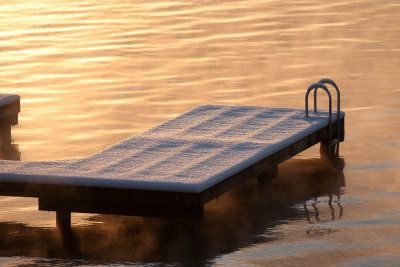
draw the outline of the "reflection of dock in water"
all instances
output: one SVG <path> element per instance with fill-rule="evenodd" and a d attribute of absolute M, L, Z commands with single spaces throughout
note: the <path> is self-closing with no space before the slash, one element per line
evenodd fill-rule
<path fill-rule="evenodd" d="M 316 221 L 312 210 L 307 214 L 304 210 L 302 204 L 307 203 L 311 206 L 315 198 L 328 200 L 330 195 L 337 197 L 341 193 L 344 182 L 343 172 L 339 170 L 334 172 L 326 166 L 327 163 L 319 159 L 292 159 L 280 165 L 278 178 L 266 183 L 260 183 L 254 179 L 247 182 L 205 205 L 205 215 L 202 221 L 192 221 L 160 218 L 100 215 L 93 216 L 89 220 L 95 222 L 90 225 L 75 225 L 71 229 L 59 231 L 55 228 L 30 227 L 25 225 L 6 222 L 0 223 L 0 240 L 8 240 L 0 243 L 0 256 L 22 256 L 67 259 L 95 259 L 100 262 L 162 262 L 181 263 L 185 265 L 199 265 L 216 256 L 259 243 L 274 241 L 280 238 L 272 231 L 286 222 L 301 221 L 307 224 L 307 216 L 311 216 L 311 221 Z M 329 202 L 325 201 L 317 204 L 320 218 L 330 218 Z M 36 258 L 34 264 L 41 264 L 41 260 Z"/>

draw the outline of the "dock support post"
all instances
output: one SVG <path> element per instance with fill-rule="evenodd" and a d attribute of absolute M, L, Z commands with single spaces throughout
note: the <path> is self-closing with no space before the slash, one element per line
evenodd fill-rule
<path fill-rule="evenodd" d="M 320 146 L 320 155 L 322 160 L 327 160 L 333 162 L 334 162 L 336 158 L 334 146 L 331 145 L 331 140 L 328 139 L 328 140 L 321 141 Z"/>
<path fill-rule="evenodd" d="M 65 211 L 56 211 L 56 223 L 57 227 L 61 230 L 70 230 L 71 226 L 71 212 Z"/>
<path fill-rule="evenodd" d="M 320 152 L 321 158 L 322 160 L 330 163 L 335 169 L 343 171 L 342 170 L 344 169 L 345 163 L 343 158 L 338 157 L 335 151 L 335 145 L 332 146 L 330 141 L 328 140 L 324 140 L 326 141 L 321 141 L 320 148 Z M 329 150 L 329 146 L 331 146 L 331 150 Z M 329 151 L 331 151 L 330 155 L 329 152 Z"/>

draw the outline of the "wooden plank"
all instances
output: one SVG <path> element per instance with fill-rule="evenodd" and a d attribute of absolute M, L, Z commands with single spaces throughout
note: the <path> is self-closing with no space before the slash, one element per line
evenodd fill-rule
<path fill-rule="evenodd" d="M 48 199 L 52 199 L 55 201 L 64 201 L 62 200 L 89 202 L 95 200 L 101 202 L 120 203 L 124 202 L 132 205 L 139 204 L 144 204 L 166 206 L 177 206 L 196 207 L 201 205 L 198 199 L 198 194 L 194 193 L 169 192 L 165 191 L 145 190 L 95 187 L 64 185 L 38 184 L 27 183 L 0 182 L 0 195 L 30 197 L 34 197 Z"/>

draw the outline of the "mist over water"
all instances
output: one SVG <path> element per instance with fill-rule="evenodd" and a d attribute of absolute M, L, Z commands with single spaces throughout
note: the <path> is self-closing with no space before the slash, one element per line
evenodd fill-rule
<path fill-rule="evenodd" d="M 0 92 L 21 95 L 21 111 L 18 125 L 12 128 L 13 144 L 1 144 L 8 147 L 7 153 L 2 152 L 2 158 L 26 161 L 64 159 L 88 156 L 201 104 L 224 104 L 303 108 L 305 91 L 308 85 L 325 77 L 335 79 L 342 93 L 342 107 L 346 114 L 345 130 L 346 141 L 341 144 L 341 155 L 346 163 L 343 173 L 329 173 L 315 158 L 319 156 L 318 146 L 279 167 L 280 176 L 272 184 L 263 186 L 251 181 L 205 206 L 205 218 L 194 226 L 187 222 L 151 218 L 85 214 L 72 214 L 72 232 L 62 234 L 55 227 L 55 213 L 37 210 L 37 200 L 28 198 L 0 197 L 0 264 L 35 264 L 176 263 L 199 265 L 264 265 L 268 264 L 309 265 L 320 263 L 358 265 L 395 264 L 399 261 L 400 235 L 400 81 L 398 77 L 400 70 L 400 3 L 394 1 L 169 1 L 11 1 L 3 2 L 0 8 Z M 327 100 L 322 93 L 319 99 L 319 107 L 326 107 Z"/>

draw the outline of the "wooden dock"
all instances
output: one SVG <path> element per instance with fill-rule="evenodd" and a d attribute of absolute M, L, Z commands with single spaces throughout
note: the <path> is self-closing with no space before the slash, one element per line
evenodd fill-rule
<path fill-rule="evenodd" d="M 36 197 L 39 201 L 39 210 L 57 211 L 57 223 L 62 227 L 70 227 L 71 220 L 70 213 L 75 212 L 146 216 L 172 217 L 190 219 L 200 219 L 203 215 L 203 205 L 224 193 L 252 178 L 257 178 L 261 181 L 271 179 L 277 176 L 279 164 L 316 144 L 321 143 L 321 156 L 336 163 L 338 156 L 339 143 L 344 141 L 344 113 L 340 112 L 338 91 L 338 109 L 336 115 L 332 114 L 331 95 L 325 84 L 336 85 L 333 81 L 325 79 L 308 87 L 306 98 L 306 110 L 274 108 L 208 105 L 199 107 L 137 136 L 128 139 L 88 158 L 66 161 L 42 162 L 20 162 L 0 161 L 0 195 L 28 197 Z M 329 95 L 329 111 L 308 114 L 308 93 L 322 89 Z"/>
<path fill-rule="evenodd" d="M 18 124 L 18 114 L 20 111 L 20 97 L 16 95 L 10 95 L 0 94 L 0 152 L 4 159 L 12 159 L 14 160 L 19 159 L 19 152 L 15 150 L 12 144 L 11 135 L 11 126 Z"/>

